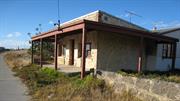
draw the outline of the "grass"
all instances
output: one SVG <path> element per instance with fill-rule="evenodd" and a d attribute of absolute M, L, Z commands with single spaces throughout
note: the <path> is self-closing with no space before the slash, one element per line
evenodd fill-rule
<path fill-rule="evenodd" d="M 139 73 L 133 71 L 127 70 L 121 70 L 116 73 L 123 75 L 124 76 L 128 76 L 137 77 L 144 78 L 155 79 L 162 80 L 170 82 L 173 82 L 180 83 L 180 70 L 176 70 L 164 72 L 154 71 L 150 72 L 152 71 L 148 71 Z"/>
<path fill-rule="evenodd" d="M 63 73 L 55 71 L 55 70 L 48 68 L 42 68 L 36 65 L 24 65 L 17 63 L 19 62 L 14 62 L 15 60 L 20 58 L 24 58 L 24 56 L 18 55 L 14 55 L 17 53 L 11 54 L 13 53 L 8 53 L 5 55 L 5 59 L 9 65 L 10 63 L 12 67 L 12 69 L 16 74 L 16 76 L 20 77 L 25 84 L 26 84 L 29 89 L 29 93 L 32 97 L 32 100 L 37 101 L 141 101 L 140 99 L 135 96 L 129 91 L 124 90 L 118 94 L 114 92 L 111 86 L 106 84 L 103 80 L 90 76 L 86 76 L 83 80 L 81 78 L 80 80 L 80 75 L 70 76 L 67 75 Z M 18 67 L 21 66 L 21 68 Z"/>

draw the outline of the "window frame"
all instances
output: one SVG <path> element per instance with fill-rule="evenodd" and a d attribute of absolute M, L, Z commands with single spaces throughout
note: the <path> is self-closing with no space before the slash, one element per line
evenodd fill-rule
<path fill-rule="evenodd" d="M 85 56 L 87 57 L 91 57 L 91 55 L 92 43 L 90 42 L 86 42 L 88 43 L 85 43 L 86 50 L 85 51 Z M 87 50 L 87 45 L 89 45 L 89 50 Z"/>
<path fill-rule="evenodd" d="M 162 58 L 165 59 L 169 59 L 173 58 L 173 46 L 174 48 L 173 44 L 167 43 L 165 44 L 161 44 L 163 45 L 162 48 Z"/>

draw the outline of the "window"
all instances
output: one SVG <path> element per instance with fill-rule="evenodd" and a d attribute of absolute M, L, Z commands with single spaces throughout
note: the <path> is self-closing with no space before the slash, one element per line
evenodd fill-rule
<path fill-rule="evenodd" d="M 78 58 L 82 56 L 82 43 L 79 43 L 78 46 Z"/>
<path fill-rule="evenodd" d="M 173 56 L 173 45 L 171 44 L 163 44 L 162 57 L 163 58 L 172 58 Z"/>
<path fill-rule="evenodd" d="M 86 57 L 89 56 L 91 56 L 91 43 L 86 43 Z"/>

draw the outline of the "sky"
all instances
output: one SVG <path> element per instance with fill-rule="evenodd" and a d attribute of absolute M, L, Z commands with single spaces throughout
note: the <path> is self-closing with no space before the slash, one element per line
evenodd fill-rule
<path fill-rule="evenodd" d="M 151 30 L 155 25 L 159 29 L 170 27 L 180 27 L 180 12 L 179 14 L 180 6 L 180 0 L 59 0 L 60 9 L 59 11 L 60 15 L 60 19 L 62 23 L 72 19 L 86 14 L 97 10 L 101 10 L 121 18 L 129 21 L 129 16 L 126 11 L 130 11 L 135 13 L 141 16 L 141 17 L 136 16 L 132 16 L 132 23 L 136 24 L 143 27 Z M 13 48 L 29 48 L 30 44 L 29 45 L 30 36 L 27 35 L 27 33 L 31 33 L 31 35 L 35 35 L 36 29 L 40 23 L 41 24 L 42 32 L 47 31 L 53 28 L 58 19 L 58 0 L 0 0 L 0 47 Z"/>

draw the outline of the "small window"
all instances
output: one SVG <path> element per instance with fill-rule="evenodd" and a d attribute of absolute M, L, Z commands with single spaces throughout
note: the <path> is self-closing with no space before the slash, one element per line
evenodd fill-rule
<path fill-rule="evenodd" d="M 91 43 L 86 43 L 86 57 L 89 56 L 91 56 Z"/>
<path fill-rule="evenodd" d="M 173 56 L 173 45 L 171 44 L 163 44 L 162 57 L 163 58 L 172 58 Z"/>
<path fill-rule="evenodd" d="M 78 58 L 82 56 L 82 43 L 79 43 L 78 46 Z"/>

